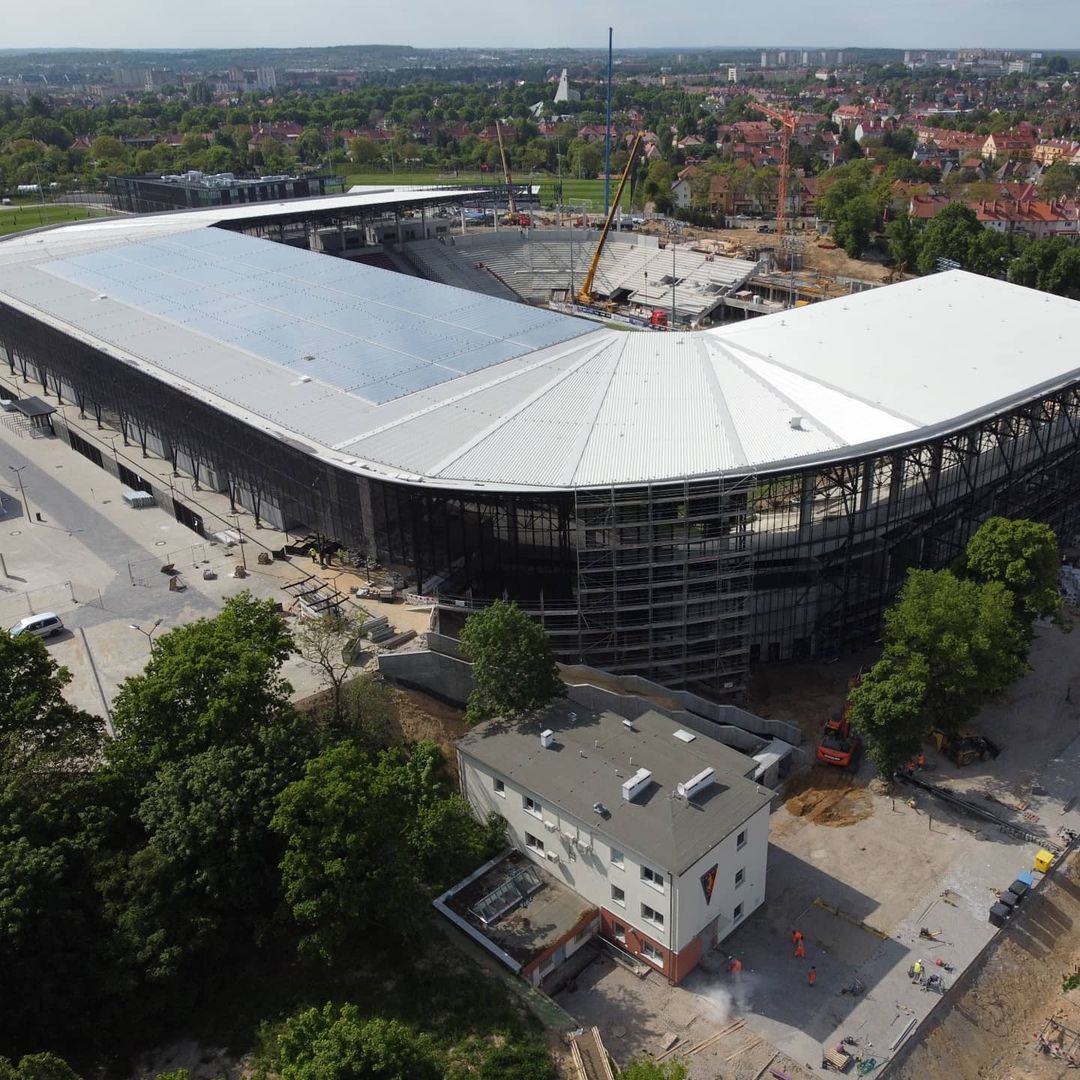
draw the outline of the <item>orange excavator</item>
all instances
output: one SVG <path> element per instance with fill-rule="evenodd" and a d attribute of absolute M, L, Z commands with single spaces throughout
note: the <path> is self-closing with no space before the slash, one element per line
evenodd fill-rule
<path fill-rule="evenodd" d="M 850 716 L 850 693 L 861 683 L 861 673 L 850 678 L 848 685 L 848 694 L 840 717 L 830 717 L 825 723 L 823 733 L 816 752 L 818 762 L 854 771 L 858 768 L 862 752 L 862 738 L 851 729 Z"/>

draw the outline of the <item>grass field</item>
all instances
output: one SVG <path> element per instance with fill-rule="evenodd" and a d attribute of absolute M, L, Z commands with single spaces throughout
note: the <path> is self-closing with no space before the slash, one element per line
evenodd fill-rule
<path fill-rule="evenodd" d="M 97 216 L 97 212 L 76 205 L 62 204 L 23 203 L 18 205 L 0 207 L 0 236 L 57 223 L 80 220 L 93 216 Z"/>
<path fill-rule="evenodd" d="M 435 184 L 461 187 L 486 186 L 495 182 L 491 174 L 459 172 L 456 176 L 433 170 L 427 171 L 387 173 L 361 173 L 347 176 L 347 185 Z M 582 207 L 594 213 L 603 212 L 604 184 L 603 180 L 563 178 L 563 204 L 568 207 Z M 545 206 L 554 205 L 554 192 L 555 178 L 546 173 L 531 175 L 515 175 L 515 183 L 539 184 L 541 203 Z M 629 211 L 628 192 L 624 192 L 622 204 L 624 210 Z M 619 181 L 613 178 L 611 186 L 612 197 Z"/>

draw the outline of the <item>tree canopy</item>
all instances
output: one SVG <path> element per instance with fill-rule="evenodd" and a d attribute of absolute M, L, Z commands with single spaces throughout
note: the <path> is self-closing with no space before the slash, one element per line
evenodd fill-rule
<path fill-rule="evenodd" d="M 280 792 L 272 825 L 286 845 L 281 865 L 286 900 L 303 932 L 303 948 L 326 961 L 375 932 L 400 937 L 413 933 L 426 908 L 427 893 L 490 856 L 500 844 L 500 832 L 480 826 L 462 797 L 447 792 L 440 773 L 441 755 L 433 743 L 419 742 L 408 752 L 398 748 L 382 751 L 373 757 L 348 741 L 328 748 L 307 763 L 304 775 Z"/>
<path fill-rule="evenodd" d="M 500 600 L 468 617 L 462 630 L 460 641 L 463 655 L 473 663 L 474 688 L 470 695 L 465 716 L 466 722 L 473 724 L 497 717 L 508 720 L 516 720 L 542 709 L 565 692 L 542 627 L 515 605 Z"/>
<path fill-rule="evenodd" d="M 886 610 L 883 655 L 850 694 L 850 714 L 854 727 L 865 737 L 869 756 L 881 775 L 889 775 L 917 749 L 930 727 L 954 733 L 974 717 L 986 698 L 1002 690 L 1026 670 L 1032 619 L 1057 611 L 1057 542 L 1051 529 L 1032 521 L 990 518 L 973 536 L 960 563 L 968 577 L 947 571 L 911 570 L 895 602 Z"/>
<path fill-rule="evenodd" d="M 1029 623 L 1033 619 L 1057 614 L 1062 606 L 1058 580 L 1060 558 L 1056 536 L 1048 526 L 1030 520 L 993 517 L 982 524 L 966 546 L 966 566 L 969 573 L 981 582 L 998 582 L 1014 595 L 1018 616 Z"/>

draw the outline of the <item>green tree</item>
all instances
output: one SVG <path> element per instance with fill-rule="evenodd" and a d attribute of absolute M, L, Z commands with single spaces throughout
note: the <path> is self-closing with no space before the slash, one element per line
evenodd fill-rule
<path fill-rule="evenodd" d="M 890 255 L 894 264 L 899 268 L 913 271 L 917 263 L 921 239 L 921 230 L 914 220 L 906 213 L 900 213 L 886 226 L 886 234 Z"/>
<path fill-rule="evenodd" d="M 0 1080 L 80 1080 L 78 1074 L 61 1058 L 51 1053 L 37 1053 L 24 1056 L 15 1065 L 7 1058 L 0 1057 Z"/>
<path fill-rule="evenodd" d="M 620 1080 L 686 1080 L 689 1074 L 687 1063 L 682 1061 L 670 1060 L 664 1062 L 658 1062 L 648 1057 L 642 1056 L 631 1059 L 619 1075 Z"/>
<path fill-rule="evenodd" d="M 886 611 L 884 658 L 902 669 L 925 660 L 926 691 L 923 708 L 926 725 L 953 732 L 974 716 L 984 698 L 1003 689 L 1026 669 L 1027 641 L 1024 628 L 1015 617 L 1013 595 L 999 582 L 991 581 L 984 585 L 956 577 L 947 570 L 933 571 L 912 569 L 896 602 Z"/>
<path fill-rule="evenodd" d="M 1078 186 L 1078 170 L 1065 162 L 1059 160 L 1050 165 L 1044 172 L 1039 182 L 1040 192 L 1048 199 L 1055 200 L 1062 197 L 1073 197 L 1077 194 Z"/>
<path fill-rule="evenodd" d="M 878 218 L 878 213 L 873 201 L 869 195 L 861 195 L 846 202 L 839 211 L 835 221 L 833 236 L 837 243 L 842 246 L 849 257 L 858 259 L 870 243 Z"/>
<path fill-rule="evenodd" d="M 241 744 L 258 725 L 291 710 L 289 685 L 280 675 L 281 665 L 291 652 L 292 641 L 280 613 L 271 601 L 258 601 L 246 592 L 228 599 L 218 616 L 189 623 L 161 636 L 156 642 L 152 658 L 143 673 L 124 681 L 113 705 L 113 721 L 116 737 L 107 745 L 107 760 L 116 770 L 133 772 L 139 781 L 150 779 L 166 761 L 180 761 L 213 746 Z"/>
<path fill-rule="evenodd" d="M 269 1071 L 282 1080 L 436 1080 L 440 1075 L 438 1057 L 429 1037 L 396 1020 L 378 1017 L 362 1019 L 355 1005 L 337 1006 L 328 1003 L 321 1009 L 311 1008 L 287 1020 L 278 1033 L 265 1057 Z"/>
<path fill-rule="evenodd" d="M 304 776 L 281 791 L 272 825 L 286 843 L 281 866 L 285 896 L 303 933 L 302 950 L 328 960 L 378 930 L 399 937 L 410 935 L 424 915 L 428 890 L 447 884 L 492 853 L 500 838 L 496 829 L 478 824 L 461 796 L 448 794 L 440 773 L 441 755 L 432 742 L 417 743 L 408 754 L 398 747 L 371 757 L 351 742 L 341 742 L 308 762 Z"/>
<path fill-rule="evenodd" d="M 72 677 L 67 669 L 58 665 L 48 653 L 41 639 L 31 634 L 12 636 L 0 631 L 0 767 L 9 777 L 24 769 L 89 771 L 101 749 L 104 730 L 101 720 L 70 705 L 61 694 Z"/>
<path fill-rule="evenodd" d="M 352 162 L 361 167 L 370 165 L 378 161 L 382 155 L 381 149 L 371 138 L 360 136 L 349 141 L 349 152 Z"/>
<path fill-rule="evenodd" d="M 218 617 L 195 621 L 160 637 L 145 672 L 125 681 L 114 704 L 115 739 L 106 746 L 106 774 L 124 794 L 115 825 L 122 847 L 100 884 L 107 911 L 131 953 L 152 980 L 169 980 L 211 954 L 219 959 L 233 950 L 248 948 L 267 934 L 282 898 L 278 866 L 283 847 L 269 828 L 279 790 L 301 775 L 307 758 L 316 751 L 316 732 L 293 710 L 280 669 L 292 643 L 276 607 L 244 593 L 229 599 Z"/>
<path fill-rule="evenodd" d="M 542 627 L 528 616 L 514 603 L 507 603 L 500 600 L 468 617 L 462 630 L 460 642 L 463 655 L 472 662 L 474 687 L 469 697 L 465 718 L 467 723 L 473 724 L 497 717 L 512 721 L 537 712 L 565 693 Z"/>
<path fill-rule="evenodd" d="M 13 638 L 0 631 L 0 969 L 3 973 L 4 1007 L 0 1012 L 0 1046 L 27 1051 L 44 1046 L 66 1049 L 94 1044 L 97 1022 L 126 978 L 123 960 L 115 956 L 95 885 L 96 870 L 103 856 L 98 829 L 103 788 L 94 770 L 101 754 L 102 722 L 72 707 L 61 696 L 69 674 L 52 660 L 40 639 L 27 634 Z"/>
<path fill-rule="evenodd" d="M 967 206 L 955 203 L 942 209 L 925 227 L 916 267 L 921 275 L 935 272 L 938 259 L 948 259 L 959 263 L 962 268 L 967 268 L 971 258 L 973 242 L 983 231 L 975 212 Z"/>
<path fill-rule="evenodd" d="M 901 663 L 886 659 L 880 661 L 867 672 L 850 696 L 850 716 L 852 724 L 865 740 L 867 755 L 881 776 L 889 777 L 916 752 L 927 729 L 925 714 L 928 689 L 929 669 L 924 657 L 913 655 Z"/>
<path fill-rule="evenodd" d="M 967 545 L 965 555 L 967 571 L 980 582 L 998 582 L 1005 586 L 1015 597 L 1018 616 L 1025 622 L 1056 614 L 1062 606 L 1058 582 L 1060 558 L 1056 535 L 1048 526 L 1030 520 L 993 517 L 982 524 Z"/>
<path fill-rule="evenodd" d="M 346 683 L 350 676 L 354 653 L 359 635 L 359 622 L 354 618 L 336 612 L 301 621 L 296 634 L 296 647 L 306 664 L 316 675 L 321 676 L 323 687 L 329 695 L 331 720 L 336 730 L 341 730 L 344 723 L 347 703 Z"/>
<path fill-rule="evenodd" d="M 500 1032 L 498 1041 L 475 1034 L 457 1040 L 448 1050 L 442 1080 L 501 1080 L 511 1077 L 515 1080 L 556 1080 L 557 1074 L 550 1056 L 542 1042 L 535 1038 L 524 1040 L 507 1032 Z"/>

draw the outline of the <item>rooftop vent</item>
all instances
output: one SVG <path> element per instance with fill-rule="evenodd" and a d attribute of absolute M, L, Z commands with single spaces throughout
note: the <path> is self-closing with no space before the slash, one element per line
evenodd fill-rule
<path fill-rule="evenodd" d="M 603 818 L 607 818 L 610 812 L 608 810 L 601 802 L 594 803 L 592 808 L 594 812 Z"/>
<path fill-rule="evenodd" d="M 540 734 L 540 743 L 543 748 L 551 748 L 553 741 L 554 733 L 552 729 L 544 729 Z"/>
<path fill-rule="evenodd" d="M 696 735 L 680 728 L 673 733 L 673 736 L 677 739 L 685 743 L 689 743 L 695 740 Z"/>
<path fill-rule="evenodd" d="M 691 798 L 713 782 L 715 770 L 710 767 L 703 770 L 686 782 L 680 782 L 677 786 L 678 794 L 687 799 Z"/>
<path fill-rule="evenodd" d="M 796 415 L 789 418 L 789 427 L 793 430 L 801 431 L 805 430 L 803 416 Z"/>
<path fill-rule="evenodd" d="M 632 802 L 652 781 L 652 774 L 648 769 L 640 768 L 629 778 L 621 786 L 623 801 Z"/>
<path fill-rule="evenodd" d="M 622 724 L 627 730 L 634 731 L 635 729 L 632 721 L 628 719 L 623 719 Z"/>

